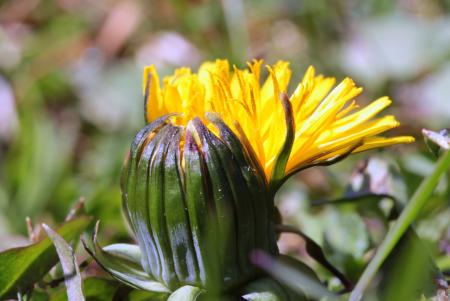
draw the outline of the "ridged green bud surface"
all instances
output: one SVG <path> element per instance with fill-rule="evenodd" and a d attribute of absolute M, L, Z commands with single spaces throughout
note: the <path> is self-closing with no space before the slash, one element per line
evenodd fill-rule
<path fill-rule="evenodd" d="M 146 273 L 172 289 L 188 284 L 206 288 L 213 279 L 219 279 L 225 287 L 250 274 L 254 269 L 250 261 L 250 253 L 256 249 L 263 250 L 275 256 L 278 252 L 273 220 L 274 206 L 264 174 L 250 150 L 244 146 L 232 131 L 216 116 L 210 116 L 211 122 L 208 129 L 199 118 L 190 121 L 186 127 L 174 125 L 171 121 L 172 116 L 166 115 L 145 126 L 136 136 L 131 146 L 130 155 L 124 167 L 122 185 L 124 210 L 142 252 L 142 265 Z"/>

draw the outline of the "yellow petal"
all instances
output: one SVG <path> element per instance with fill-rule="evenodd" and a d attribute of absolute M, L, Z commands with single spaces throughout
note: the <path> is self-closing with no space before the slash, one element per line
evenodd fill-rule
<path fill-rule="evenodd" d="M 182 117 L 172 118 L 173 122 L 181 126 L 186 126 L 191 119 L 199 116 L 215 134 L 216 130 L 205 117 L 205 113 L 209 111 L 217 113 L 252 151 L 269 177 L 275 160 L 284 142 L 285 132 L 284 112 L 279 100 L 280 92 L 287 92 L 292 73 L 288 62 L 280 61 L 271 66 L 267 66 L 268 74 L 266 78 L 261 78 L 262 60 L 255 60 L 248 63 L 248 69 L 231 68 L 227 59 L 203 63 L 196 74 L 187 68 L 177 69 L 174 74 L 165 78 L 163 88 L 161 90 L 158 74 L 153 66 L 145 67 L 143 79 L 143 90 L 146 97 L 146 114 L 148 123 L 165 114 L 176 112 L 181 113 Z M 376 118 L 378 114 L 391 104 L 391 100 L 387 97 L 380 98 L 360 110 L 356 98 L 363 90 L 356 86 L 352 79 L 346 77 L 336 87 L 334 78 L 317 75 L 314 67 L 310 66 L 290 96 L 295 124 L 295 138 L 286 169 L 291 172 L 311 164 L 316 164 L 351 152 L 357 152 L 402 143 L 412 143 L 414 139 L 408 136 L 385 138 L 379 135 L 399 125 L 398 121 L 392 116 Z"/>

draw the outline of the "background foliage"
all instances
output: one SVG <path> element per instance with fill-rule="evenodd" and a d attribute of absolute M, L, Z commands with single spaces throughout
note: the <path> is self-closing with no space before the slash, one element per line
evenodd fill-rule
<path fill-rule="evenodd" d="M 423 127 L 438 129 L 450 126 L 450 3 L 445 0 L 294 1 L 240 0 L 207 1 L 71 0 L 2 0 L 0 4 L 0 250 L 27 243 L 25 216 L 37 223 L 60 224 L 80 196 L 86 197 L 86 212 L 101 220 L 104 242 L 131 242 L 120 209 L 119 177 L 123 158 L 134 134 L 143 124 L 141 85 L 140 77 L 144 65 L 155 64 L 162 73 L 170 73 L 174 67 L 187 65 L 195 68 L 205 59 L 228 58 L 242 67 L 247 59 L 264 58 L 269 64 L 281 59 L 290 60 L 294 79 L 299 80 L 309 64 L 315 65 L 319 72 L 342 79 L 348 75 L 366 90 L 359 100 L 363 104 L 382 95 L 390 95 L 395 101 L 388 113 L 397 115 L 402 124 L 396 134 L 412 134 L 419 139 L 414 145 L 393 147 L 387 150 L 368 154 L 358 155 L 330 168 L 317 168 L 305 171 L 290 181 L 279 195 L 277 201 L 285 222 L 300 228 L 323 247 L 329 260 L 353 281 L 358 279 L 373 251 L 386 234 L 393 203 L 389 198 L 358 197 L 358 201 L 329 204 L 325 200 L 352 198 L 360 192 L 393 195 L 399 207 L 408 201 L 422 179 L 430 174 L 435 159 L 422 142 L 420 131 Z M 445 176 L 415 224 L 415 229 L 442 271 L 450 271 L 450 186 Z M 303 240 L 292 234 L 282 234 L 279 245 L 282 252 L 297 256 L 315 269 L 331 288 L 339 286 L 339 282 L 307 256 Z M 394 300 L 404 292 L 391 289 L 386 295 Z M 107 292 L 111 283 L 95 283 Z M 87 258 L 85 252 L 79 252 L 80 259 Z M 395 273 L 388 280 L 396 282 Z M 400 266 L 409 265 L 395 261 Z"/>

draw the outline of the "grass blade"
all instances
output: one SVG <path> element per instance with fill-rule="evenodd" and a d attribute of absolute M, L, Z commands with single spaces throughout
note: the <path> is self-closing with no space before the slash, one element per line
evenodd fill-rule
<path fill-rule="evenodd" d="M 388 232 L 384 240 L 378 249 L 376 254 L 363 273 L 350 296 L 349 301 L 360 301 L 364 292 L 384 261 L 386 259 L 407 229 L 416 218 L 423 207 L 432 194 L 438 183 L 441 177 L 450 167 L 450 152 L 447 150 L 436 164 L 431 175 L 424 179 L 410 201 L 401 213 L 398 219 Z"/>

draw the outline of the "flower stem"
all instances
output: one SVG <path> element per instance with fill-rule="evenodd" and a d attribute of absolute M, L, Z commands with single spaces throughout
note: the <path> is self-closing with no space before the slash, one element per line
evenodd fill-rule
<path fill-rule="evenodd" d="M 441 177 L 446 171 L 450 169 L 450 151 L 446 151 L 436 164 L 432 173 L 424 179 L 412 197 L 410 201 L 401 213 L 398 219 L 388 232 L 386 236 L 373 259 L 366 268 L 356 285 L 355 288 L 350 296 L 349 301 L 360 301 L 365 290 L 366 289 L 384 261 L 386 259 L 407 229 L 416 218 L 421 210 L 432 194 L 438 184 Z"/>

